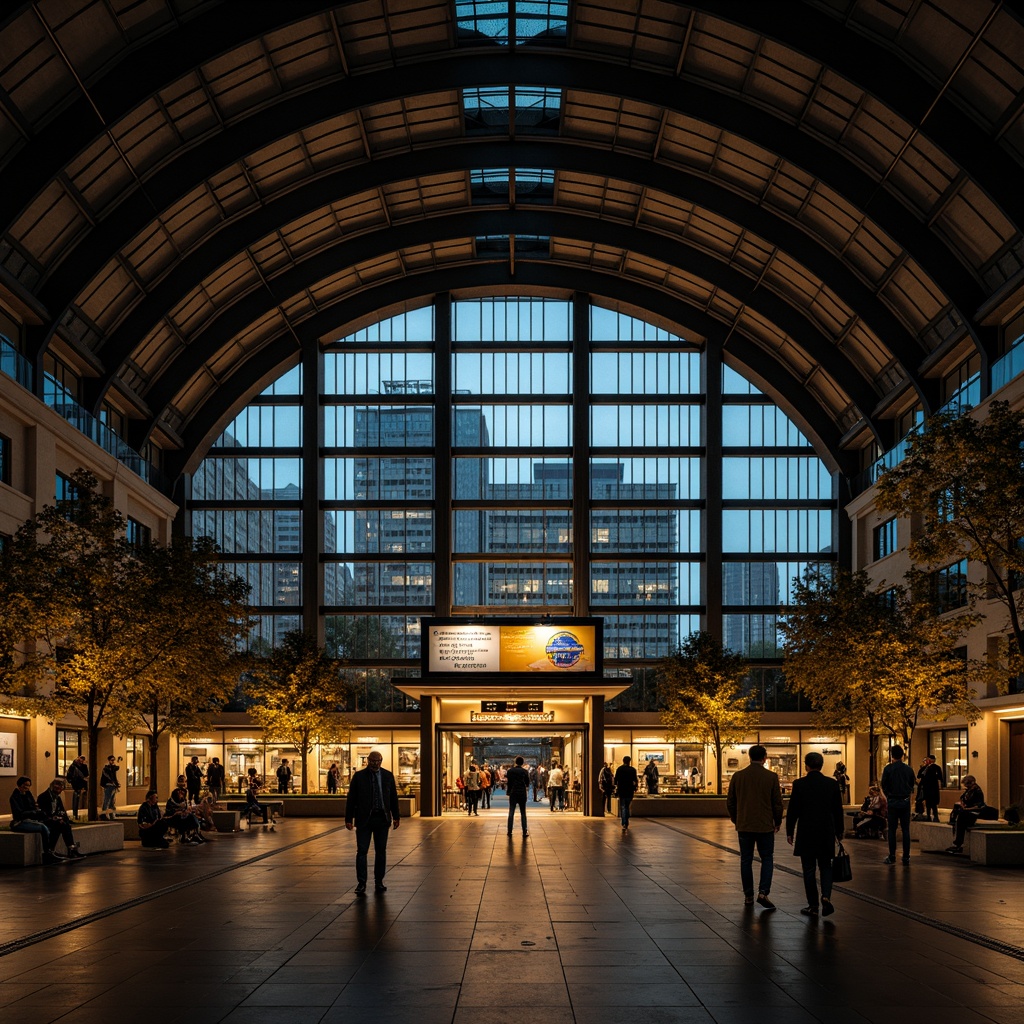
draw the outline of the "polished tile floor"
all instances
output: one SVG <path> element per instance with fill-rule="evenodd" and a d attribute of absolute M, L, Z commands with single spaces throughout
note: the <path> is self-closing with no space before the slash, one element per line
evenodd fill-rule
<path fill-rule="evenodd" d="M 797 913 L 805 901 L 795 861 L 782 840 L 773 891 L 776 913 L 742 906 L 734 832 L 725 820 L 637 819 L 625 835 L 614 818 L 590 819 L 531 805 L 530 838 L 507 838 L 503 811 L 497 808 L 476 818 L 409 819 L 391 836 L 386 894 L 354 896 L 354 837 L 334 820 L 285 820 L 276 830 L 218 836 L 204 847 L 142 852 L 137 845 L 78 864 L 0 871 L 0 1013 L 5 1024 L 168 1022 L 252 1024 L 342 1024 L 361 1019 L 379 1024 L 550 1024 L 770 1024 L 906 1022 L 926 1024 L 1024 1024 L 1024 872 L 974 867 L 964 860 L 914 851 L 910 868 L 884 866 L 881 843 L 852 843 L 855 880 L 837 891 L 835 916 L 811 921 Z"/>

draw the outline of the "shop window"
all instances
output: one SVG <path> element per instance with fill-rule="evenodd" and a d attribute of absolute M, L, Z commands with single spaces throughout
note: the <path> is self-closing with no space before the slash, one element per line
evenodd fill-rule
<path fill-rule="evenodd" d="M 82 732 L 78 730 L 58 729 L 56 737 L 56 776 L 65 777 L 68 767 L 82 752 Z M 36 792 L 46 789 L 46 785 L 36 785 Z M 51 780 L 47 779 L 46 784 Z"/>
<path fill-rule="evenodd" d="M 148 787 L 149 781 L 146 745 L 146 737 L 133 735 L 126 738 L 125 773 L 125 785 L 135 787 Z"/>
<path fill-rule="evenodd" d="M 928 749 L 942 769 L 945 776 L 946 787 L 950 789 L 961 789 L 963 777 L 968 774 L 968 729 L 952 729 L 950 730 L 934 730 L 929 733 Z"/>

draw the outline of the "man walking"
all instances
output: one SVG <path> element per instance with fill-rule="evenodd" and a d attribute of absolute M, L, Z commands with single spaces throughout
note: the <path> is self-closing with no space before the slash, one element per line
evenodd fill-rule
<path fill-rule="evenodd" d="M 830 916 L 835 911 L 831 900 L 832 886 L 832 864 L 837 840 L 841 841 L 844 829 L 844 815 L 841 789 L 838 781 L 822 776 L 823 758 L 820 752 L 812 751 L 806 754 L 804 760 L 807 774 L 793 783 L 786 819 L 787 840 L 801 860 L 807 905 L 800 913 L 806 916 L 818 916 L 819 904 L 816 870 L 820 874 L 821 890 L 820 914 Z"/>
<path fill-rule="evenodd" d="M 386 853 L 389 830 L 399 828 L 399 807 L 395 779 L 392 772 L 382 769 L 382 754 L 373 750 L 367 757 L 367 767 L 356 772 L 351 779 L 346 802 L 345 825 L 348 830 L 355 828 L 357 843 L 356 866 L 357 879 L 356 894 L 361 896 L 366 891 L 368 868 L 368 853 L 371 837 L 374 845 L 374 868 L 375 892 L 385 893 Z"/>
<path fill-rule="evenodd" d="M 225 770 L 218 757 L 213 757 L 206 771 L 207 788 L 215 803 L 219 800 L 220 796 L 224 791 L 225 783 Z"/>
<path fill-rule="evenodd" d="M 614 786 L 619 802 L 621 825 L 623 832 L 628 831 L 630 816 L 630 804 L 638 788 L 638 774 L 636 770 L 631 764 L 631 757 L 627 755 L 623 757 L 622 763 L 616 771 L 614 778 Z"/>
<path fill-rule="evenodd" d="M 925 755 L 924 761 L 917 774 L 921 795 L 925 820 L 939 821 L 938 807 L 940 796 L 940 790 L 945 787 L 945 780 L 943 770 L 936 762 L 935 756 L 929 753 Z"/>
<path fill-rule="evenodd" d="M 530 773 L 523 767 L 524 759 L 521 755 L 515 758 L 515 766 L 507 770 L 505 783 L 509 803 L 508 820 L 508 836 L 512 835 L 516 806 L 519 808 L 523 837 L 529 834 L 527 829 L 526 806 L 528 792 L 530 784 Z"/>
<path fill-rule="evenodd" d="M 916 777 L 911 767 L 904 763 L 904 750 L 900 745 L 894 745 L 890 750 L 891 761 L 883 770 L 879 783 L 888 803 L 888 838 L 889 854 L 884 863 L 891 866 L 896 864 L 896 828 L 897 822 L 902 830 L 903 864 L 910 865 L 910 831 L 911 801 L 916 785 Z"/>
<path fill-rule="evenodd" d="M 755 903 L 752 866 L 755 846 L 761 863 L 756 901 L 764 910 L 772 911 L 776 909 L 769 897 L 774 868 L 774 838 L 782 823 L 783 805 L 778 774 L 764 767 L 768 752 L 762 744 L 756 744 L 750 748 L 748 755 L 751 764 L 732 775 L 727 796 L 727 807 L 730 818 L 737 830 L 740 849 L 740 870 L 745 906 Z"/>

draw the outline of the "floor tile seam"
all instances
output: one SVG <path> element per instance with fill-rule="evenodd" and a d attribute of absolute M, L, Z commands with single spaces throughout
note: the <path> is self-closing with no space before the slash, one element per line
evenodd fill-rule
<path fill-rule="evenodd" d="M 99 909 L 66 922 L 0 944 L 0 958 L 28 947 L 145 904 L 248 866 L 256 864 L 324 838 L 344 829 L 345 825 L 339 825 L 272 850 L 212 870 Z"/>
<path fill-rule="evenodd" d="M 933 918 L 911 909 L 851 887 L 844 883 L 841 892 L 877 908 L 883 909 L 950 935 L 965 940 L 1020 961 L 1024 961 L 1024 947 L 997 939 L 956 925 Z M 711 847 L 739 856 L 739 850 L 672 824 L 662 819 L 650 819 L 651 823 Z M 776 861 L 773 870 L 802 879 L 802 872 Z"/>

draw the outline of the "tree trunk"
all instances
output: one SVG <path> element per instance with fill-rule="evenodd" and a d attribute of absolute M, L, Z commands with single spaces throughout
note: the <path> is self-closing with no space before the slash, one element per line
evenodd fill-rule
<path fill-rule="evenodd" d="M 723 772 L 722 755 L 723 745 L 720 740 L 715 739 L 714 743 L 716 754 L 716 765 L 717 787 L 716 791 L 718 795 L 722 795 L 723 791 Z"/>
<path fill-rule="evenodd" d="M 87 820 L 95 822 L 98 818 L 98 804 L 99 782 L 102 770 L 102 766 L 98 763 L 98 727 L 94 725 L 88 725 L 87 729 L 88 745 L 88 762 L 91 767 L 88 779 L 88 797 Z"/>
<path fill-rule="evenodd" d="M 150 738 L 149 768 L 150 774 L 149 789 L 158 789 L 158 775 L 157 771 L 158 757 L 158 752 L 160 748 L 159 740 L 156 735 L 151 733 Z"/>
<path fill-rule="evenodd" d="M 307 765 L 309 750 L 308 744 L 304 743 L 301 748 L 300 752 L 301 758 L 301 787 L 300 791 L 302 795 L 308 794 L 308 782 Z"/>

